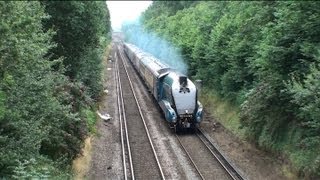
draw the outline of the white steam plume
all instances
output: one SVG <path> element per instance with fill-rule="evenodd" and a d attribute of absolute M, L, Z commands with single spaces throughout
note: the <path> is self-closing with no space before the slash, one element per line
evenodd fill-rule
<path fill-rule="evenodd" d="M 124 33 L 126 42 L 132 43 L 133 44 L 147 52 L 151 54 L 157 58 L 162 62 L 168 65 L 172 68 L 184 74 L 187 74 L 187 66 L 182 57 L 180 49 L 172 45 L 172 44 L 161 38 L 154 33 L 146 32 L 138 19 L 137 21 L 124 23 L 122 27 L 122 32 Z"/>

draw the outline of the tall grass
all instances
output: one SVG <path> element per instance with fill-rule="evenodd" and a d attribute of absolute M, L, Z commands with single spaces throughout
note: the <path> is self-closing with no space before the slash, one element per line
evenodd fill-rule
<path fill-rule="evenodd" d="M 226 128 L 238 137 L 243 138 L 241 139 L 245 138 L 245 129 L 241 127 L 240 121 L 239 118 L 239 108 L 227 101 L 218 96 L 217 93 L 212 90 L 204 89 L 202 89 L 200 95 L 200 100 L 204 107 L 206 111 L 213 115 L 219 123 L 220 123 Z"/>

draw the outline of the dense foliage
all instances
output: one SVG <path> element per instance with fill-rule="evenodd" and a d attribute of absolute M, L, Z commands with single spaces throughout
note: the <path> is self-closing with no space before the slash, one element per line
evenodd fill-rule
<path fill-rule="evenodd" d="M 319 94 L 320 34 L 320 2 L 314 2 L 181 2 L 177 3 L 157 1 L 152 4 L 143 15 L 142 22 L 146 31 L 154 32 L 182 50 L 182 54 L 189 67 L 189 75 L 194 78 L 204 79 L 204 85 L 217 93 L 222 97 L 241 108 L 241 122 L 247 133 L 248 137 L 267 150 L 278 151 L 287 154 L 289 158 L 304 176 L 320 175 L 320 155 L 318 151 L 320 147 L 320 98 Z"/>
<path fill-rule="evenodd" d="M 63 62 L 66 68 L 66 75 L 74 81 L 78 80 L 84 84 L 88 89 L 89 96 L 94 97 L 98 94 L 101 87 L 101 56 L 104 49 L 102 48 L 106 42 L 110 27 L 109 14 L 105 2 L 89 2 L 67 1 L 58 2 L 52 1 L 45 2 L 42 2 L 45 6 L 46 11 L 51 18 L 47 19 L 44 24 L 46 29 L 52 28 L 56 33 L 53 37 L 54 42 L 57 42 L 57 46 L 50 51 L 51 59 L 56 59 L 64 56 Z"/>
<path fill-rule="evenodd" d="M 108 11 L 105 3 L 97 2 L 65 2 L 63 6 L 59 6 L 55 3 L 33 1 L 29 2 L 10 2 L 0 2 L 0 64 L 0 177 L 15 178 L 44 178 L 55 177 L 59 179 L 67 178 L 67 174 L 63 172 L 70 162 L 80 151 L 83 140 L 87 133 L 86 117 L 81 113 L 82 108 L 87 108 L 92 104 L 90 99 L 96 96 L 101 89 L 100 84 L 100 66 L 102 51 L 102 36 L 106 37 L 109 30 Z M 68 14 L 62 9 L 68 6 L 72 8 L 72 14 Z M 82 33 L 78 30 L 80 25 L 86 26 Z M 91 96 L 84 98 L 82 93 L 86 93 Z M 64 45 L 64 39 L 68 39 L 68 45 Z M 81 19 L 80 14 L 90 19 Z M 64 22 L 57 20 L 62 18 Z M 74 79 L 75 75 L 79 78 Z M 75 24 L 67 22 L 75 22 Z"/>

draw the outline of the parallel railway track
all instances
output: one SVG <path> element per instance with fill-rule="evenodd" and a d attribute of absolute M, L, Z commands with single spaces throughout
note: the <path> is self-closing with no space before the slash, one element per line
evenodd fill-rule
<path fill-rule="evenodd" d="M 124 179 L 127 180 L 131 175 L 131 179 L 135 179 L 134 173 L 133 170 L 132 159 L 130 145 L 127 128 L 126 121 L 125 109 L 124 105 L 124 101 L 123 97 L 122 88 L 119 71 L 119 64 L 115 62 L 115 79 L 116 85 L 117 99 L 119 115 L 120 130 L 121 146 L 122 159 L 123 167 Z M 116 61 L 118 61 L 117 53 L 116 52 L 114 58 L 115 56 Z M 129 168 L 129 176 L 127 172 Z"/>
<path fill-rule="evenodd" d="M 121 51 L 117 47 L 117 51 L 115 55 L 116 59 L 116 78 L 118 94 L 118 108 L 120 116 L 120 124 L 121 130 L 120 130 L 122 150 L 124 177 L 126 179 L 130 178 L 133 179 L 165 179 L 165 177 L 156 152 L 153 144 L 140 106 L 135 93 L 134 88 L 127 70 L 125 59 Z M 148 144 L 144 142 L 150 142 Z"/>
<path fill-rule="evenodd" d="M 220 164 L 225 170 L 228 174 L 233 180 L 243 180 L 245 179 L 237 169 L 237 168 L 232 165 L 226 158 L 216 147 L 214 144 L 203 131 L 204 130 L 198 129 L 198 131 L 197 135 L 199 138 L 206 146 L 210 151 L 214 157 L 218 160 Z"/>
<path fill-rule="evenodd" d="M 116 77 L 118 97 L 118 107 L 120 116 L 121 138 L 123 162 L 123 166 L 125 179 L 165 179 L 163 171 L 149 133 L 148 127 L 147 126 L 133 87 L 127 68 L 126 58 L 121 51 L 119 47 L 117 47 L 116 60 Z M 240 180 L 245 179 L 233 165 L 229 163 L 227 159 L 222 154 L 215 146 L 201 129 L 197 133 L 190 136 L 184 136 L 176 135 L 177 138 L 183 150 L 198 174 L 200 179 L 229 179 Z M 140 128 L 133 129 L 132 126 L 135 126 L 139 121 L 133 121 L 133 116 L 139 116 Z M 200 148 L 199 152 L 192 152 L 192 148 L 185 146 L 192 146 L 195 148 Z M 142 166 L 146 161 L 150 161 L 151 166 Z M 148 144 L 144 142 L 149 142 L 148 146 L 139 147 L 140 143 Z M 128 108 L 135 108 L 135 110 L 128 110 Z M 152 171 L 145 174 L 143 171 Z M 148 151 L 147 148 L 151 148 Z M 118 70 L 121 68 L 122 71 Z"/>
<path fill-rule="evenodd" d="M 184 151 L 190 162 L 194 167 L 200 178 L 204 180 L 207 179 L 226 179 L 241 180 L 245 179 L 237 169 L 237 168 L 232 165 L 216 147 L 214 144 L 200 128 L 195 136 L 194 134 L 190 135 L 177 135 L 176 133 L 176 137 L 180 145 Z M 200 144 L 196 144 L 191 145 L 193 150 L 190 149 L 188 142 L 190 143 L 192 141 Z M 199 155 L 201 151 L 204 155 L 206 154 L 205 158 L 203 158 Z M 205 165 L 201 164 L 206 162 L 208 169 L 204 169 Z M 199 161 L 200 158 L 203 161 Z M 209 168 L 210 166 L 215 168 Z M 210 158 L 210 154 L 211 156 L 213 158 Z M 216 168 L 219 166 L 221 168 Z M 210 163 L 214 163 L 213 165 Z"/>

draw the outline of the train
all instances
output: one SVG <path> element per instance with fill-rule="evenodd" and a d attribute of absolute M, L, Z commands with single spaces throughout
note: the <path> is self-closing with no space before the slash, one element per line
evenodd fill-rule
<path fill-rule="evenodd" d="M 127 56 L 142 79 L 158 104 L 164 115 L 165 119 L 169 124 L 172 129 L 173 127 L 176 133 L 184 129 L 191 129 L 196 131 L 199 126 L 203 116 L 203 106 L 198 100 L 198 91 L 195 85 L 188 77 L 174 69 L 163 63 L 152 55 L 145 52 L 133 44 L 123 43 L 124 51 Z"/>

